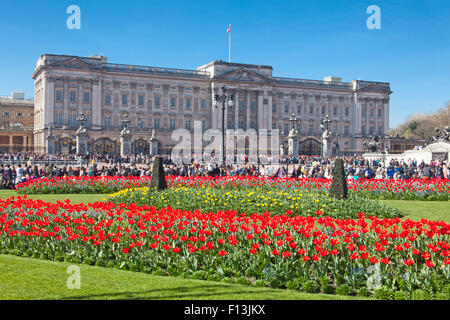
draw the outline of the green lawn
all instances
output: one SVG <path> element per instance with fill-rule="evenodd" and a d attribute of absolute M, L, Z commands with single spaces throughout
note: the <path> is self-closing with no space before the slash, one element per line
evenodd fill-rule
<path fill-rule="evenodd" d="M 93 203 L 98 201 L 102 201 L 103 198 L 108 198 L 108 194 L 32 194 L 26 196 L 29 198 L 38 199 L 42 199 L 43 201 L 50 202 L 63 201 L 67 199 L 70 199 L 72 203 L 78 204 L 79 203 Z M 0 190 L 0 199 L 4 199 L 12 197 L 22 196 L 24 195 L 19 194 L 14 190 Z"/>
<path fill-rule="evenodd" d="M 419 220 L 423 218 L 430 220 L 439 221 L 444 221 L 450 223 L 450 201 L 424 201 L 402 200 L 384 200 L 382 201 L 390 206 L 396 207 L 402 211 L 406 215 L 405 217 L 415 221 Z"/>
<path fill-rule="evenodd" d="M 223 299 L 230 300 L 262 300 L 266 299 L 293 300 L 329 300 L 368 299 L 356 296 L 352 297 L 346 296 L 302 293 L 298 291 L 263 288 L 197 280 L 191 280 L 174 277 L 167 277 L 153 276 L 148 274 L 83 265 L 76 265 L 80 267 L 81 289 L 67 289 L 67 280 L 71 276 L 67 271 L 68 266 L 73 264 L 18 257 L 7 255 L 0 255 L 0 299 L 99 299 L 105 300 L 116 299 L 144 299 L 157 300 L 161 299 L 178 300 L 219 300 Z"/>

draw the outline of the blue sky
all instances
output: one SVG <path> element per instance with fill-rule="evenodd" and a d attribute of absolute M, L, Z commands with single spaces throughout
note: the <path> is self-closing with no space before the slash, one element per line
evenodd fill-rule
<path fill-rule="evenodd" d="M 0 0 L 0 95 L 9 95 L 12 90 L 25 91 L 26 97 L 33 97 L 32 71 L 39 56 L 46 53 L 88 56 L 102 53 L 115 63 L 194 69 L 212 60 L 228 60 L 228 35 L 226 31 L 228 24 L 232 24 L 232 62 L 272 65 L 276 76 L 310 79 L 320 79 L 329 75 L 341 76 L 345 82 L 355 79 L 390 82 L 393 93 L 391 97 L 390 126 L 395 127 L 413 113 L 430 113 L 442 107 L 450 98 L 450 1 L 446 0 L 369 0 L 322 0 L 270 1 L 240 0 L 144 1 L 90 0 L 26 1 Z M 81 8 L 81 30 L 70 30 L 66 28 L 67 7 L 74 4 Z M 366 12 L 368 5 L 378 5 L 381 10 L 381 30 L 369 30 L 365 23 L 369 16 Z"/>

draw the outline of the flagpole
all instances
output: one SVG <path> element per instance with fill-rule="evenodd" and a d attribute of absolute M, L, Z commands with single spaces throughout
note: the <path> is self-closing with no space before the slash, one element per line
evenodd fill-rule
<path fill-rule="evenodd" d="M 230 29 L 229 34 L 229 64 L 231 61 L 231 23 L 229 26 L 229 31 Z"/>

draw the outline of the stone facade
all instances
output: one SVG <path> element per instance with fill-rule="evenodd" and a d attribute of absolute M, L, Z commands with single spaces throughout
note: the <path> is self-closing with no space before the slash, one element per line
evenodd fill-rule
<path fill-rule="evenodd" d="M 389 83 L 361 81 L 343 82 L 339 77 L 327 77 L 322 81 L 274 77 L 272 66 L 235 63 L 215 61 L 191 70 L 125 65 L 109 63 L 105 57 L 85 57 L 45 54 L 38 59 L 33 76 L 35 83 L 35 115 L 34 142 L 36 152 L 43 149 L 49 126 L 52 125 L 58 151 L 62 151 L 63 144 L 70 146 L 64 151 L 75 152 L 75 134 L 78 124 L 75 119 L 82 111 L 87 117 L 91 152 L 111 152 L 120 153 L 120 143 L 121 119 L 126 115 L 130 121 L 129 128 L 132 134 L 132 153 L 149 153 L 149 140 L 155 128 L 159 153 L 169 153 L 176 142 L 169 140 L 173 129 L 182 128 L 194 131 L 194 121 L 201 121 L 203 130 L 214 128 L 222 129 L 222 110 L 213 106 L 214 94 L 221 92 L 220 87 L 225 86 L 234 93 L 235 103 L 234 108 L 228 108 L 225 114 L 225 126 L 229 129 L 278 129 L 287 134 L 291 127 L 289 117 L 296 113 L 298 120 L 299 152 L 305 154 L 320 154 L 320 119 L 329 114 L 331 121 L 330 130 L 342 136 L 331 140 L 332 150 L 336 153 L 335 144 L 339 143 L 339 154 L 351 154 L 364 152 L 362 144 L 367 136 L 374 132 L 383 138 L 389 131 L 389 97 L 391 92 Z"/>
<path fill-rule="evenodd" d="M 33 145 L 34 105 L 33 100 L 26 100 L 22 98 L 17 98 L 10 96 L 12 97 L 0 97 L 0 152 L 4 152 L 8 153 L 33 151 Z"/>

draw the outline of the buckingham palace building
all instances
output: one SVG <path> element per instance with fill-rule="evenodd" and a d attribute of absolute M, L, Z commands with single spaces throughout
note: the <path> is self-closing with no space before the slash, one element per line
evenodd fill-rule
<path fill-rule="evenodd" d="M 120 153 L 120 132 L 125 118 L 129 120 L 128 127 L 131 133 L 131 152 L 149 154 L 149 141 L 153 131 L 159 154 L 169 154 L 176 143 L 171 140 L 171 134 L 177 127 L 193 131 L 195 121 L 200 121 L 203 131 L 212 128 L 222 129 L 222 109 L 214 107 L 214 97 L 224 85 L 233 93 L 235 104 L 225 112 L 224 121 L 226 129 L 277 129 L 286 136 L 293 124 L 289 119 L 295 114 L 297 119 L 296 126 L 299 136 L 297 140 L 299 154 L 321 154 L 321 119 L 330 116 L 329 128 L 333 134 L 331 144 L 333 154 L 347 155 L 360 154 L 365 151 L 363 143 L 370 135 L 377 134 L 385 148 L 389 148 L 387 137 L 389 130 L 389 97 L 392 92 L 389 83 L 355 80 L 343 82 L 341 77 L 329 76 L 321 80 L 274 77 L 272 66 L 214 61 L 191 70 L 109 63 L 104 56 L 80 57 L 76 56 L 45 54 L 38 59 L 33 75 L 34 85 L 34 151 L 44 153 L 49 129 L 55 140 L 55 151 L 59 153 L 74 153 L 79 116 L 83 113 L 89 138 L 89 151 L 93 153 Z"/>

